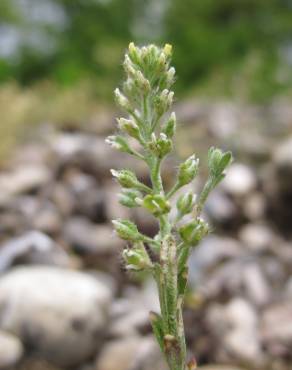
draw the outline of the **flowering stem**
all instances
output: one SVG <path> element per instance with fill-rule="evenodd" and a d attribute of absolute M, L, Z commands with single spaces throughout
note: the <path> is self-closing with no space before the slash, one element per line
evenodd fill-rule
<path fill-rule="evenodd" d="M 132 243 L 132 247 L 124 250 L 123 255 L 127 269 L 134 271 L 147 270 L 152 274 L 157 284 L 160 306 L 160 313 L 150 312 L 150 318 L 154 334 L 164 355 L 170 370 L 195 370 L 195 360 L 187 361 L 183 316 L 183 306 L 188 274 L 187 262 L 191 251 L 209 231 L 207 223 L 198 217 L 210 192 L 224 177 L 224 171 L 232 159 L 230 152 L 224 153 L 218 149 L 211 148 L 208 155 L 209 177 L 197 203 L 193 194 L 189 192 L 179 197 L 176 205 L 177 213 L 174 219 L 170 219 L 171 204 L 170 199 L 183 186 L 191 183 L 198 174 L 199 161 L 194 154 L 180 164 L 175 183 L 169 191 L 165 193 L 161 173 L 161 163 L 173 148 L 173 138 L 176 126 L 176 118 L 173 111 L 167 118 L 166 116 L 173 102 L 173 93 L 170 89 L 174 81 L 175 70 L 170 65 L 172 49 L 168 44 L 162 49 L 152 45 L 140 48 L 131 43 L 125 57 L 124 66 L 127 76 L 123 92 L 118 89 L 114 90 L 117 103 L 130 117 L 118 119 L 120 129 L 125 136 L 111 136 L 106 141 L 117 149 L 130 154 L 144 161 L 149 168 L 151 187 L 139 181 L 135 173 L 129 170 L 111 171 L 123 189 L 120 200 L 122 204 L 131 208 L 141 206 L 158 219 L 159 231 L 153 239 L 140 233 L 136 225 L 129 220 L 117 220 L 113 221 L 117 234 L 123 239 Z M 131 148 L 126 137 L 130 136 L 140 143 L 143 154 Z M 192 215 L 191 220 L 180 225 L 186 214 Z M 151 256 L 144 244 L 148 244 L 152 250 Z"/>

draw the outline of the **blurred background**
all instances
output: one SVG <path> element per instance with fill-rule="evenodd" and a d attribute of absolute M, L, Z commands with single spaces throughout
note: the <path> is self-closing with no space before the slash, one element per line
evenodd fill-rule
<path fill-rule="evenodd" d="M 190 285 L 186 301 L 185 318 L 190 353 L 195 353 L 199 363 L 205 370 L 287 370 L 292 368 L 292 123 L 292 0 L 278 0 L 0 0 L 0 368 L 23 370 L 164 370 L 165 366 L 152 337 L 148 319 L 148 310 L 158 310 L 155 286 L 147 276 L 139 277 L 125 273 L 119 256 L 124 244 L 113 235 L 110 220 L 117 217 L 134 218 L 143 232 L 152 235 L 156 230 L 155 220 L 139 211 L 131 212 L 119 205 L 116 195 L 120 189 L 110 177 L 109 168 L 135 167 L 142 181 L 149 181 L 146 169 L 126 156 L 115 152 L 104 143 L 104 137 L 115 131 L 115 117 L 118 113 L 113 104 L 113 90 L 123 79 L 122 58 L 128 44 L 171 43 L 174 49 L 173 61 L 178 77 L 175 87 L 176 99 L 175 109 L 179 120 L 175 154 L 164 165 L 166 185 L 170 186 L 178 160 L 195 152 L 201 157 L 202 169 L 194 190 L 199 192 L 206 177 L 206 153 L 211 144 L 232 150 L 235 158 L 226 178 L 207 203 L 204 217 L 211 223 L 214 231 L 192 254 L 190 262 Z"/>

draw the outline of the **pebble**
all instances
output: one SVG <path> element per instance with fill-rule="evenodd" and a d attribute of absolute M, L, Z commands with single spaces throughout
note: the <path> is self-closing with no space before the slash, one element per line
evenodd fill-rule
<path fill-rule="evenodd" d="M 29 345 L 30 349 L 55 364 L 61 366 L 73 366 L 81 363 L 94 354 L 101 342 L 107 322 L 107 312 L 112 299 L 113 292 L 111 286 L 85 273 L 44 266 L 45 267 L 21 267 L 15 268 L 0 278 L 0 327 L 5 330 L 14 332 L 25 344 Z"/>

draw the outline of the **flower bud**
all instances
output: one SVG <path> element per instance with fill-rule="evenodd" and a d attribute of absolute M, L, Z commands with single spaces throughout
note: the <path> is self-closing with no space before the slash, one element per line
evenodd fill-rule
<path fill-rule="evenodd" d="M 137 48 L 133 42 L 132 41 L 129 45 L 129 56 L 133 63 L 138 64 L 140 63 L 140 52 L 138 48 Z"/>
<path fill-rule="evenodd" d="M 195 158 L 195 155 L 192 155 L 184 162 L 179 166 L 178 179 L 179 184 L 182 186 L 187 184 L 191 182 L 196 176 L 198 172 L 199 161 L 200 160 Z"/>
<path fill-rule="evenodd" d="M 172 112 L 168 120 L 163 128 L 162 132 L 169 138 L 172 138 L 174 135 L 176 128 L 176 116 L 174 112 Z"/>
<path fill-rule="evenodd" d="M 139 232 L 136 225 L 132 222 L 128 220 L 125 220 L 120 219 L 116 220 L 113 220 L 112 222 L 114 226 L 116 232 L 118 236 L 122 239 L 132 241 L 140 241 L 144 238 L 143 237 Z"/>
<path fill-rule="evenodd" d="M 107 143 L 116 149 L 121 151 L 124 152 L 131 154 L 133 153 L 127 141 L 124 137 L 120 136 L 113 136 L 115 135 L 107 137 L 106 142 Z"/>
<path fill-rule="evenodd" d="M 135 75 L 135 81 L 137 84 L 137 85 L 143 92 L 148 93 L 150 90 L 150 83 L 144 76 L 141 71 L 137 71 Z"/>
<path fill-rule="evenodd" d="M 194 246 L 198 244 L 203 237 L 207 235 L 209 231 L 209 227 L 207 223 L 201 219 L 199 218 L 195 220 L 193 220 L 184 225 L 179 229 L 179 233 L 183 241 L 188 244 Z"/>
<path fill-rule="evenodd" d="M 123 190 L 121 194 L 119 194 L 119 203 L 129 208 L 133 208 L 139 206 L 142 201 L 142 197 L 141 193 L 137 190 L 133 189 L 126 189 L 128 190 Z M 140 199 L 140 203 L 139 201 Z"/>
<path fill-rule="evenodd" d="M 126 110 L 127 111 L 131 111 L 131 105 L 128 99 L 122 94 L 118 88 L 116 88 L 114 92 L 115 96 L 115 98 L 117 105 L 121 108 Z"/>
<path fill-rule="evenodd" d="M 167 86 L 171 86 L 174 83 L 175 69 L 176 68 L 172 67 L 167 71 L 166 76 L 166 80 Z"/>
<path fill-rule="evenodd" d="M 174 94 L 173 91 L 169 91 L 168 89 L 164 89 L 158 97 L 156 98 L 155 103 L 155 107 L 156 111 L 159 116 L 163 115 L 170 107 L 172 105 L 173 99 Z"/>
<path fill-rule="evenodd" d="M 157 157 L 162 158 L 169 153 L 172 149 L 172 141 L 163 133 L 161 133 L 158 139 L 156 137 L 154 133 L 152 133 L 152 141 L 148 144 L 149 148 Z"/>
<path fill-rule="evenodd" d="M 159 194 L 148 194 L 143 200 L 143 207 L 147 209 L 147 210 L 155 216 L 158 216 L 169 212 L 171 207 L 170 206 L 169 202 L 165 199 L 165 197 Z"/>
<path fill-rule="evenodd" d="M 111 171 L 112 175 L 116 178 L 120 185 L 125 188 L 135 188 L 139 183 L 139 182 L 136 176 L 132 171 L 128 170 L 122 170 L 118 171 L 113 169 Z"/>
<path fill-rule="evenodd" d="M 191 192 L 187 192 L 189 193 L 183 194 L 178 198 L 176 205 L 178 210 L 181 215 L 183 215 L 187 214 L 191 212 L 194 204 L 195 197 Z"/>
<path fill-rule="evenodd" d="M 117 119 L 118 123 L 120 129 L 128 134 L 128 135 L 137 139 L 139 139 L 140 135 L 140 133 L 139 129 L 137 125 L 134 121 L 130 119 L 120 118 L 121 119 Z"/>
<path fill-rule="evenodd" d="M 138 242 L 140 243 L 135 243 L 131 249 L 125 249 L 123 252 L 123 257 L 125 261 L 126 265 L 126 268 L 129 270 L 136 271 L 140 271 L 146 269 L 152 268 L 153 267 L 152 263 L 144 246 L 142 242 Z"/>
<path fill-rule="evenodd" d="M 168 44 L 165 44 L 164 49 L 163 47 L 163 51 L 168 58 L 171 57 L 172 53 L 172 45 Z"/>
<path fill-rule="evenodd" d="M 164 52 L 161 52 L 158 59 L 158 65 L 159 71 L 161 71 L 165 70 L 167 60 L 166 56 Z"/>
<path fill-rule="evenodd" d="M 123 65 L 126 73 L 130 76 L 133 77 L 135 75 L 136 71 L 128 55 L 126 53 Z"/>
<path fill-rule="evenodd" d="M 216 177 L 220 177 L 225 169 L 232 161 L 232 156 L 231 152 L 227 152 L 223 153 L 220 149 L 213 147 L 209 149 L 208 154 L 208 164 L 210 171 L 211 176 Z"/>

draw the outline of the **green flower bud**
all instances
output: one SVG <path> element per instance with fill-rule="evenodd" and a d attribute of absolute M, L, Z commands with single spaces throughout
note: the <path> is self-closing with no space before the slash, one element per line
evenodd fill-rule
<path fill-rule="evenodd" d="M 133 152 L 129 145 L 127 141 L 124 137 L 120 136 L 110 136 L 104 141 L 116 149 L 127 153 L 132 154 Z"/>
<path fill-rule="evenodd" d="M 138 230 L 136 225 L 132 222 L 128 220 L 125 220 L 120 219 L 116 220 L 113 220 L 112 222 L 116 231 L 116 232 L 121 239 L 127 240 L 135 242 L 136 241 L 141 241 L 143 238 L 142 234 L 140 234 Z"/>
<path fill-rule="evenodd" d="M 169 153 L 172 149 L 172 141 L 163 133 L 161 133 L 158 139 L 156 137 L 154 133 L 152 133 L 152 141 L 148 144 L 149 148 L 154 154 L 160 158 L 162 158 Z"/>
<path fill-rule="evenodd" d="M 215 177 L 220 177 L 223 173 L 227 166 L 231 164 L 232 160 L 233 160 L 231 152 L 227 152 L 223 153 L 220 149 L 213 147 L 209 149 L 208 154 L 208 164 L 211 176 L 217 178 Z"/>
<path fill-rule="evenodd" d="M 139 271 L 151 268 L 153 267 L 152 263 L 146 250 L 142 242 L 138 242 L 140 243 L 135 243 L 131 249 L 125 249 L 123 252 L 123 257 L 125 261 L 126 265 L 126 269 L 134 271 Z"/>
<path fill-rule="evenodd" d="M 178 179 L 179 184 L 182 186 L 187 184 L 191 182 L 196 176 L 198 172 L 199 164 L 199 159 L 195 159 L 195 155 L 192 155 L 184 162 L 179 166 Z"/>
<path fill-rule="evenodd" d="M 197 218 L 199 219 L 193 220 L 184 225 L 179 229 L 179 233 L 183 241 L 188 244 L 194 246 L 198 244 L 203 237 L 207 235 L 209 231 L 209 227 L 207 223 L 203 220 L 201 218 Z"/>
<path fill-rule="evenodd" d="M 139 139 L 140 135 L 140 131 L 137 125 L 134 121 L 130 119 L 120 118 L 121 119 L 117 119 L 119 127 L 119 128 L 130 136 L 135 138 L 138 139 Z"/>
<path fill-rule="evenodd" d="M 144 76 L 141 71 L 137 71 L 135 75 L 134 80 L 137 85 L 143 92 L 148 93 L 150 90 L 150 83 Z"/>
<path fill-rule="evenodd" d="M 167 58 L 164 52 L 161 52 L 158 59 L 158 67 L 160 72 L 164 70 L 165 70 L 166 66 Z"/>
<path fill-rule="evenodd" d="M 141 62 L 139 47 L 138 49 L 132 41 L 129 45 L 129 56 L 133 63 L 137 65 L 139 65 Z"/>
<path fill-rule="evenodd" d="M 142 195 L 138 190 L 132 189 L 126 189 L 128 190 L 123 190 L 121 194 L 119 194 L 119 203 L 127 207 L 132 208 L 139 206 L 142 201 Z M 140 199 L 140 203 L 139 201 Z"/>
<path fill-rule="evenodd" d="M 118 88 L 116 88 L 114 92 L 115 96 L 115 99 L 118 106 L 123 109 L 129 112 L 130 110 L 131 112 L 131 105 L 128 99 L 122 94 Z"/>
<path fill-rule="evenodd" d="M 189 193 L 183 194 L 178 198 L 176 205 L 178 210 L 181 215 L 183 215 L 187 214 L 191 212 L 194 205 L 195 197 L 191 192 L 187 192 Z"/>
<path fill-rule="evenodd" d="M 158 115 L 159 116 L 163 115 L 170 107 L 171 106 L 173 102 L 173 98 L 174 94 L 173 91 L 169 91 L 168 89 L 164 89 L 161 93 L 155 100 L 154 105 L 155 103 L 155 108 Z"/>
<path fill-rule="evenodd" d="M 148 194 L 143 200 L 142 206 L 145 208 L 151 213 L 155 216 L 158 216 L 169 212 L 171 208 L 169 203 L 165 198 L 165 197 L 159 194 Z"/>
<path fill-rule="evenodd" d="M 134 67 L 133 68 L 133 64 L 130 59 L 128 55 L 126 53 L 123 65 L 126 73 L 130 76 L 133 77 L 135 75 L 136 71 Z"/>
<path fill-rule="evenodd" d="M 162 132 L 169 138 L 172 138 L 174 135 L 176 128 L 176 116 L 174 112 L 172 112 L 168 120 L 163 128 Z"/>
<path fill-rule="evenodd" d="M 167 58 L 170 58 L 172 55 L 172 45 L 168 44 L 165 44 L 164 49 L 163 47 L 163 51 Z"/>
<path fill-rule="evenodd" d="M 132 171 L 128 170 L 122 170 L 118 171 L 113 169 L 111 171 L 112 175 L 116 178 L 120 185 L 125 188 L 135 188 L 139 182 L 136 176 Z"/>

